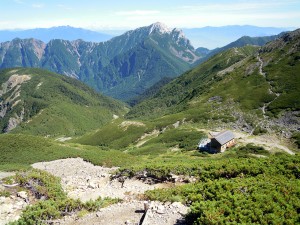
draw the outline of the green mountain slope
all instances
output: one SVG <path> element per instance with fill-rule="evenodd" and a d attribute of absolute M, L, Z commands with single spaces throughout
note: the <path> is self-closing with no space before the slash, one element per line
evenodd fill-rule
<path fill-rule="evenodd" d="M 110 83 L 116 85 L 110 85 L 111 87 L 106 89 L 103 93 L 122 100 L 127 100 L 140 95 L 154 84 L 158 82 L 165 77 L 174 77 L 190 68 L 188 64 L 166 54 L 166 52 L 156 45 L 153 40 L 149 40 L 121 56 L 115 57 L 109 65 L 104 68 L 101 77 L 106 77 L 112 79 Z M 122 73 L 122 76 L 118 75 Z"/>
<path fill-rule="evenodd" d="M 299 80 L 300 65 L 299 60 L 300 29 L 293 32 L 285 34 L 278 39 L 269 43 L 261 48 L 250 46 L 246 46 L 242 48 L 234 48 L 218 54 L 196 68 L 188 72 L 161 88 L 159 92 L 152 97 L 142 102 L 133 108 L 127 115 L 128 118 L 140 118 L 149 119 L 164 116 L 164 120 L 173 120 L 175 122 L 182 119 L 217 126 L 223 124 L 232 128 L 237 128 L 252 133 L 260 130 L 279 131 L 287 132 L 289 136 L 299 128 L 299 111 L 300 107 L 299 96 L 300 85 Z"/>
<path fill-rule="evenodd" d="M 55 39 L 46 44 L 38 40 L 32 39 L 15 39 L 10 42 L 0 43 L 0 68 L 23 67 L 37 67 L 46 69 L 51 71 L 78 79 L 82 81 L 95 89 L 113 97 L 124 100 L 137 96 L 164 77 L 176 77 L 185 71 L 191 68 L 192 64 L 197 61 L 200 57 L 182 31 L 177 29 L 171 29 L 160 23 L 156 23 L 149 26 L 136 29 L 125 33 L 108 41 L 101 43 L 85 42 L 81 40 L 74 41 L 70 41 Z"/>
<path fill-rule="evenodd" d="M 219 53 L 235 47 L 243 47 L 248 45 L 261 46 L 265 45 L 266 43 L 276 39 L 277 38 L 282 34 L 278 35 L 269 36 L 261 37 L 254 37 L 244 36 L 233 42 L 221 48 L 215 48 L 217 49 L 210 50 L 206 48 L 197 48 L 196 51 L 199 55 L 200 59 L 196 61 L 193 65 L 197 65 L 204 62 L 215 55 Z M 148 92 L 148 88 L 144 93 L 139 94 L 139 96 L 135 97 L 131 100 L 127 101 L 128 102 L 133 106 L 136 101 L 133 99 L 139 98 L 141 95 L 141 99 L 145 99 L 148 95 L 149 98 L 149 92 L 154 92 L 153 91 L 150 90 L 153 89 L 152 87 Z M 161 86 L 162 83 L 166 81 L 167 80 L 162 80 L 162 82 L 159 81 L 158 83 L 154 85 L 154 89 L 155 88 L 156 88 L 156 93 L 158 90 L 157 86 Z"/>
<path fill-rule="evenodd" d="M 46 136 L 79 135 L 91 129 L 95 129 L 113 119 L 113 114 L 121 116 L 125 111 L 125 106 L 116 101 L 98 94 L 90 88 L 78 81 L 74 79 L 52 73 L 44 70 L 36 69 L 31 69 L 17 68 L 15 69 L 2 70 L 0 74 L 0 95 L 1 99 L 0 106 L 0 114 L 1 118 L 0 123 L 0 129 L 4 132 L 12 132 L 25 133 Z"/>

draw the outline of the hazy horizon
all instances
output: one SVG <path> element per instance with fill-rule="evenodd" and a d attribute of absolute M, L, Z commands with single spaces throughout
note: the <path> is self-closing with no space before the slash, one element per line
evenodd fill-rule
<path fill-rule="evenodd" d="M 101 28 L 97 29 L 92 29 L 83 27 L 68 25 L 69 24 L 63 25 L 54 26 L 48 27 L 43 27 L 25 28 L 21 28 L 5 29 L 1 29 L 0 27 L 0 31 L 21 31 L 39 29 L 46 29 L 62 27 L 69 27 L 81 29 L 84 29 L 97 32 L 101 32 L 105 31 L 114 33 L 115 32 L 125 32 L 127 31 L 136 29 L 141 27 L 150 26 L 150 25 L 156 23 L 154 22 L 150 24 L 147 24 L 137 27 L 125 29 L 117 29 L 112 28 L 108 29 Z M 216 28 L 236 26 L 245 27 L 245 26 L 254 27 L 269 28 L 296 29 L 300 28 L 300 27 L 285 27 L 265 26 L 258 26 L 250 24 L 246 24 L 242 25 L 238 24 L 231 24 L 220 26 L 211 26 L 191 27 L 172 27 L 167 24 L 163 23 L 167 26 L 171 28 L 188 29 L 192 29 L 211 28 Z M 155 22 L 159 22 L 161 21 L 157 21 Z"/>
<path fill-rule="evenodd" d="M 151 24 L 158 21 L 163 23 L 170 27 L 185 28 L 200 28 L 208 26 L 217 27 L 229 25 L 250 25 L 264 27 L 276 27 L 281 28 L 296 27 L 300 27 L 300 2 L 293 0 L 267 0 L 263 2 L 256 0 L 252 1 L 236 0 L 226 1 L 222 0 L 206 1 L 187 0 L 183 2 L 182 0 L 164 1 L 154 0 L 150 2 L 146 2 L 134 0 L 128 1 L 115 0 L 107 1 L 100 1 L 92 0 L 88 2 L 80 0 L 76 1 L 66 0 L 2 0 L 2 12 L 0 16 L 0 30 L 26 29 L 41 28 L 48 28 L 56 26 L 63 26 L 67 25 L 96 31 L 105 30 L 130 30 L 139 27 Z"/>
<path fill-rule="evenodd" d="M 294 28 L 261 27 L 250 25 L 228 25 L 218 27 L 208 26 L 200 28 L 180 28 L 195 48 L 202 47 L 210 49 L 214 49 L 218 47 L 222 47 L 234 41 L 243 36 L 252 36 L 250 37 L 265 36 L 276 35 L 284 31 L 294 30 Z M 62 39 L 71 40 L 82 39 L 88 41 L 106 41 L 113 37 L 121 35 L 132 29 L 124 30 L 92 30 L 84 28 L 69 26 L 71 25 L 65 25 L 63 26 L 59 26 L 47 28 L 20 29 L 12 30 L 0 30 L 1 34 L 0 42 L 12 40 L 17 37 L 22 39 L 25 38 L 35 38 L 43 41 L 47 43 L 50 39 Z M 101 35 L 101 40 L 90 40 L 97 35 Z M 170 27 L 165 24 L 163 25 L 172 29 L 176 27 Z M 148 24 L 142 27 L 149 26 Z M 90 32 L 96 32 L 94 33 L 88 33 Z"/>

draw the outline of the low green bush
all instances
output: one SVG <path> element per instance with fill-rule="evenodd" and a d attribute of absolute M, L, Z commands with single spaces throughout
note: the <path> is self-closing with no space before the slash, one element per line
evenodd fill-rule
<path fill-rule="evenodd" d="M 5 191 L 0 191 L 0 197 L 8 197 L 12 194 L 8 191 L 3 190 Z"/>
<path fill-rule="evenodd" d="M 256 126 L 253 132 L 253 136 L 254 135 L 264 134 L 267 133 L 267 130 L 261 127 L 257 126 L 257 128 Z"/>
<path fill-rule="evenodd" d="M 260 154 L 267 155 L 265 154 L 270 154 L 269 151 L 265 150 L 264 147 L 260 146 L 257 146 L 251 143 L 248 144 L 244 146 L 239 147 L 236 151 L 240 154 L 241 153 L 245 153 Z"/>
<path fill-rule="evenodd" d="M 158 189 L 146 192 L 145 195 L 149 200 L 170 201 L 178 201 L 190 205 L 191 212 L 185 217 L 188 224 L 297 224 L 300 220 L 300 216 L 299 212 L 300 208 L 300 169 L 299 171 L 300 160 L 300 156 L 287 156 L 285 153 L 280 155 L 270 156 L 267 158 L 246 158 L 203 160 L 197 168 L 192 167 L 193 174 L 201 179 L 198 182 L 174 187 L 169 189 Z M 258 148 L 254 148 L 256 153 Z"/>
<path fill-rule="evenodd" d="M 294 133 L 292 137 L 295 141 L 295 143 L 300 150 L 300 132 L 296 132 L 298 133 Z"/>

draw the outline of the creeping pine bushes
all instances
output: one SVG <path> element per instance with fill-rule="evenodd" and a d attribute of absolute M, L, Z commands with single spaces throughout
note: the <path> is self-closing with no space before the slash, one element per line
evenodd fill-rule
<path fill-rule="evenodd" d="M 33 169 L 33 170 L 17 174 L 15 179 L 19 183 L 24 187 L 29 189 L 32 194 L 39 200 L 34 204 L 26 208 L 23 212 L 20 219 L 17 221 L 10 224 L 14 225 L 43 224 L 48 221 L 47 220 L 60 218 L 65 215 L 68 215 L 82 211 L 95 211 L 110 204 L 118 202 L 120 200 L 116 199 L 104 198 L 105 199 L 99 198 L 94 201 L 90 201 L 83 203 L 79 200 L 70 199 L 62 189 L 60 183 L 60 179 L 46 172 L 39 170 Z"/>
<path fill-rule="evenodd" d="M 224 159 L 201 161 L 198 166 L 198 177 L 198 182 L 192 184 L 188 184 L 169 189 L 160 189 L 146 192 L 147 198 L 151 200 L 170 201 L 180 201 L 191 206 L 190 211 L 186 218 L 188 224 L 300 224 L 300 156 L 275 155 L 267 158 L 254 159 L 240 158 L 233 160 Z M 251 149 L 257 151 L 264 151 L 261 149 Z"/>

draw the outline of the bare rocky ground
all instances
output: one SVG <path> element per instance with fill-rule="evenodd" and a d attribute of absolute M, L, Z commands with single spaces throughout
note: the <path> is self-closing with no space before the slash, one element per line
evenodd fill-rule
<path fill-rule="evenodd" d="M 264 147 L 267 150 L 272 151 L 276 150 L 283 151 L 291 155 L 294 155 L 295 153 L 289 149 L 289 148 L 282 144 L 280 140 L 276 136 L 272 135 L 267 135 L 269 134 L 259 136 L 255 136 L 247 134 L 246 134 L 240 132 L 234 131 L 235 137 L 236 137 L 238 142 L 246 144 L 251 143 L 252 143 L 256 145 Z"/>
<path fill-rule="evenodd" d="M 153 202 L 149 203 L 149 209 L 145 215 L 144 211 L 144 202 L 139 197 L 147 190 L 152 190 L 156 188 L 163 188 L 168 187 L 168 184 L 162 183 L 151 185 L 135 179 L 126 179 L 123 185 L 117 179 L 113 180 L 110 179 L 111 174 L 118 168 L 107 168 L 99 166 L 95 166 L 90 163 L 84 161 L 80 158 L 71 158 L 47 162 L 42 162 L 33 164 L 33 168 L 41 169 L 61 178 L 62 186 L 71 198 L 78 198 L 84 201 L 98 198 L 99 196 L 104 197 L 119 198 L 123 200 L 122 202 L 102 209 L 97 212 L 88 214 L 81 217 L 75 215 L 69 216 L 59 220 L 53 221 L 56 224 L 66 225 L 81 224 L 108 224 L 112 225 L 127 224 L 151 224 L 155 225 L 162 224 L 169 225 L 178 224 L 182 224 L 183 217 L 187 212 L 188 208 L 180 203 L 165 203 Z"/>
<path fill-rule="evenodd" d="M 63 218 L 65 219 L 53 221 L 54 224 L 67 225 L 107 225 L 105 224 L 114 225 L 163 225 L 184 225 L 183 216 L 188 212 L 188 208 L 180 203 L 168 203 L 164 204 L 160 202 L 151 202 L 150 206 L 146 214 L 144 208 L 144 202 L 136 200 L 132 200 L 127 202 L 119 203 L 102 209 L 97 212 L 88 214 L 80 218 L 75 215 Z"/>
<path fill-rule="evenodd" d="M 8 192 L 12 193 L 8 196 L 1 196 L 0 199 L 0 225 L 4 225 L 19 218 L 23 209 L 29 204 L 29 197 L 25 191 L 20 191 L 18 192 L 16 187 L 13 185 L 7 185 L 3 184 L 1 180 L 6 177 L 8 177 L 14 175 L 14 173 L 8 172 L 0 172 L 0 192 Z"/>
<path fill-rule="evenodd" d="M 152 190 L 156 188 L 162 188 L 166 186 L 165 184 L 158 184 L 150 185 L 142 182 L 142 181 L 134 179 L 126 179 L 122 188 L 122 183 L 117 180 L 111 180 L 110 177 L 113 172 L 117 170 L 117 168 L 107 168 L 99 166 L 94 166 L 93 164 L 86 162 L 80 158 L 70 158 L 68 159 L 64 159 L 47 162 L 42 162 L 33 164 L 32 167 L 46 171 L 61 178 L 62 185 L 63 189 L 67 192 L 69 197 L 76 199 L 78 198 L 83 201 L 94 200 L 100 197 L 105 197 L 118 198 L 126 200 L 135 199 L 137 195 L 142 194 L 147 190 Z"/>
<path fill-rule="evenodd" d="M 20 195 L 16 194 L 15 194 L 8 197 L 3 197 L 5 196 L 0 197 L 0 225 L 4 225 L 8 223 L 9 222 L 17 220 L 20 216 L 22 211 L 28 204 L 24 198 L 20 197 Z"/>

